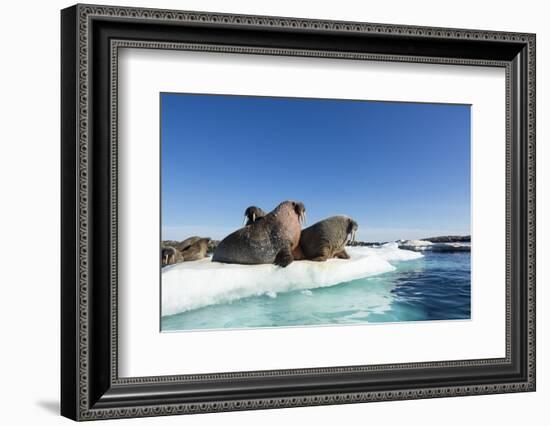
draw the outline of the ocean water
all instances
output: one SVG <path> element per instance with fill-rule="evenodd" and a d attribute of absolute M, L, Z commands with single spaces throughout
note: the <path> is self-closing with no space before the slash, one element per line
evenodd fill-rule
<path fill-rule="evenodd" d="M 290 326 L 328 325 L 433 320 L 446 320 L 469 319 L 471 310 L 471 264 L 469 252 L 438 253 L 434 252 L 424 252 L 421 258 L 416 253 L 403 257 L 406 251 L 394 249 L 394 252 L 401 252 L 400 256 L 386 256 L 392 270 L 385 272 L 379 268 L 370 277 L 348 280 L 335 285 L 308 288 L 288 286 L 288 291 L 264 291 L 260 294 L 244 297 L 235 297 L 231 300 L 217 299 L 215 303 L 208 299 L 212 304 L 161 317 L 161 331 L 172 331 Z M 204 285 L 217 285 L 213 283 Z"/>

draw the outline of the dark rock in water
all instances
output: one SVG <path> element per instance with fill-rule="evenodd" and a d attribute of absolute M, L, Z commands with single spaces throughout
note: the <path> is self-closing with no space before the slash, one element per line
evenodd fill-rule
<path fill-rule="evenodd" d="M 353 242 L 348 242 L 347 246 L 356 247 L 377 247 L 382 245 L 386 243 L 384 241 L 383 243 L 377 242 L 373 242 L 355 241 L 351 241 Z"/>
<path fill-rule="evenodd" d="M 472 236 L 469 235 L 465 236 L 440 236 L 436 237 L 424 238 L 421 240 L 428 241 L 429 241 L 433 243 L 446 243 L 467 242 L 471 242 L 471 237 Z"/>

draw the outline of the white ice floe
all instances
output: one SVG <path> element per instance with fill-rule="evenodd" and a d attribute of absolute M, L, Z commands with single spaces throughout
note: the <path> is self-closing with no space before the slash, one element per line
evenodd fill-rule
<path fill-rule="evenodd" d="M 341 283 L 389 272 L 395 269 L 390 262 L 414 259 L 423 256 L 419 253 L 399 249 L 395 243 L 389 243 L 379 248 L 361 247 L 347 247 L 351 260 L 331 259 L 325 262 L 295 261 L 285 268 L 272 265 L 243 265 L 215 263 L 208 258 L 197 261 L 180 263 L 164 268 L 162 272 L 162 316 L 170 315 L 210 305 L 230 302 L 242 298 L 258 295 L 265 295 L 276 298 L 277 293 L 331 286 Z"/>
<path fill-rule="evenodd" d="M 471 251 L 471 245 L 469 242 L 443 243 L 433 243 L 429 241 L 419 240 L 407 240 L 399 244 L 399 248 L 406 250 L 421 251 L 447 252 L 460 251 Z"/>
<path fill-rule="evenodd" d="M 346 251 L 353 257 L 360 256 L 378 256 L 389 262 L 404 261 L 416 259 L 423 256 L 419 253 L 398 247 L 398 244 L 394 242 L 390 242 L 378 247 L 346 247 Z"/>
<path fill-rule="evenodd" d="M 409 240 L 402 242 L 399 244 L 399 248 L 407 250 L 413 250 L 418 251 L 429 250 L 433 244 L 429 241 L 419 240 Z"/>
<path fill-rule="evenodd" d="M 466 251 L 471 251 L 471 244 L 469 243 L 460 243 L 456 242 L 458 243 L 434 243 L 431 248 L 432 251 L 443 252 Z"/>

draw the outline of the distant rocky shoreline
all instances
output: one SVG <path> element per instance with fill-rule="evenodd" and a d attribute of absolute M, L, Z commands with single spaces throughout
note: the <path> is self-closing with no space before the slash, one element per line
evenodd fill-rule
<path fill-rule="evenodd" d="M 354 247 L 379 247 L 389 242 L 393 242 L 397 243 L 400 249 L 409 250 L 420 252 L 428 251 L 437 252 L 462 252 L 471 250 L 471 235 L 459 236 L 451 236 L 440 236 L 425 238 L 417 240 L 403 240 L 380 242 L 354 241 L 348 243 L 347 246 Z M 163 240 L 160 247 L 170 247 L 181 248 L 182 242 L 173 240 Z M 207 247 L 206 255 L 211 256 L 221 240 L 210 240 Z M 178 257 L 176 263 L 180 262 L 183 260 Z M 200 237 L 191 237 L 191 239 L 196 238 Z"/>
<path fill-rule="evenodd" d="M 399 244 L 402 244 L 408 241 L 423 241 L 433 243 L 471 243 L 471 235 L 465 236 L 441 236 L 426 238 L 415 240 L 401 240 L 378 242 L 374 242 L 356 241 L 348 243 L 349 246 L 362 246 L 373 247 L 380 246 L 387 243 L 391 242 L 395 242 Z"/>
<path fill-rule="evenodd" d="M 428 251 L 435 252 L 467 252 L 471 251 L 471 235 L 465 236 L 441 236 L 415 240 L 401 240 L 395 241 L 400 249 L 409 250 L 420 252 Z M 347 245 L 352 246 L 378 247 L 388 242 L 372 242 L 354 241 Z"/>
<path fill-rule="evenodd" d="M 466 243 L 466 242 L 470 243 L 471 242 L 471 238 L 470 234 L 465 236 L 444 236 L 425 238 L 421 240 L 425 241 L 428 241 L 434 243 Z"/>

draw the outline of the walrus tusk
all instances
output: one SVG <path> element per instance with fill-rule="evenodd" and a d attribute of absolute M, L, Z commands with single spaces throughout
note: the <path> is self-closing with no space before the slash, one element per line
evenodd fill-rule
<path fill-rule="evenodd" d="M 247 217 L 245 214 L 244 217 L 242 225 L 244 226 L 246 222 L 247 218 Z"/>
<path fill-rule="evenodd" d="M 304 209 L 303 216 L 303 224 L 305 225 L 307 222 L 307 214 L 305 210 Z"/>
<path fill-rule="evenodd" d="M 256 214 L 254 213 L 253 212 L 252 218 L 252 222 L 255 222 L 256 218 Z"/>

